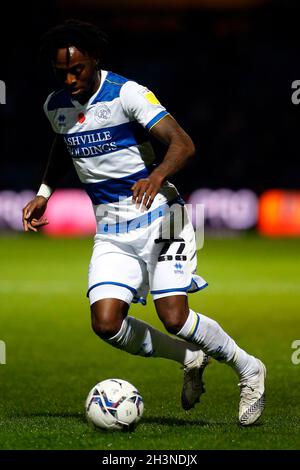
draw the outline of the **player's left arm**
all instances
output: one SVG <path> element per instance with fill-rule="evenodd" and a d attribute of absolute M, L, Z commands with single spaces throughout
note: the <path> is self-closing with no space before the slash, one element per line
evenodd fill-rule
<path fill-rule="evenodd" d="M 139 206 L 142 202 L 145 207 L 149 209 L 155 197 L 165 180 L 179 171 L 184 168 L 188 161 L 194 157 L 195 153 L 195 147 L 191 138 L 170 115 L 167 115 L 159 121 L 150 129 L 150 133 L 156 138 L 168 146 L 166 154 L 161 164 L 152 172 L 148 178 L 141 179 L 134 184 L 132 188 L 133 192 L 133 200 Z"/>

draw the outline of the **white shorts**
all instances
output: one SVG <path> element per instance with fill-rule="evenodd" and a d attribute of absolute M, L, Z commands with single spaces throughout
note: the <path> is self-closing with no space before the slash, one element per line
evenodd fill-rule
<path fill-rule="evenodd" d="M 207 286 L 206 281 L 196 274 L 197 259 L 194 229 L 188 217 L 186 208 L 182 205 L 172 205 L 171 209 L 165 204 L 162 211 L 158 208 L 142 217 L 145 222 L 146 218 L 148 223 L 131 224 L 127 224 L 128 230 L 110 230 L 110 233 L 99 233 L 95 236 L 93 252 L 89 268 L 89 286 L 87 295 L 91 305 L 102 298 L 116 298 L 124 301 L 130 305 L 131 302 L 140 302 L 145 305 L 148 292 L 150 291 L 154 300 L 163 297 L 174 295 L 185 295 L 189 292 L 195 292 Z"/>

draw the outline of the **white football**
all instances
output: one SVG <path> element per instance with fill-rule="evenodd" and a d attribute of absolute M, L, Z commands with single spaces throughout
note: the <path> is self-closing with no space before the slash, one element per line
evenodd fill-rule
<path fill-rule="evenodd" d="M 121 379 L 107 379 L 96 384 L 90 391 L 86 400 L 86 414 L 88 421 L 98 428 L 109 430 L 132 430 L 141 418 L 144 410 L 144 405 L 143 400 L 138 390 L 130 383 Z"/>

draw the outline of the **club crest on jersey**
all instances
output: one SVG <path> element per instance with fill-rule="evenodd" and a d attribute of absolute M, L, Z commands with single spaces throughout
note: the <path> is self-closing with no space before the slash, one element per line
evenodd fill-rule
<path fill-rule="evenodd" d="M 111 111 L 107 105 L 103 104 L 100 104 L 96 106 L 94 112 L 95 118 L 97 122 L 102 123 L 109 120 L 111 116 Z"/>

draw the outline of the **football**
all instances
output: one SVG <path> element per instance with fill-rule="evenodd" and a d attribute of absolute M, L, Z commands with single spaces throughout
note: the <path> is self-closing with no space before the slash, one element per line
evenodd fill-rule
<path fill-rule="evenodd" d="M 86 414 L 88 422 L 97 428 L 108 430 L 132 430 L 141 419 L 144 409 L 144 405 L 143 400 L 138 390 L 130 383 L 121 379 L 107 379 L 96 384 L 90 391 L 86 400 Z"/>

